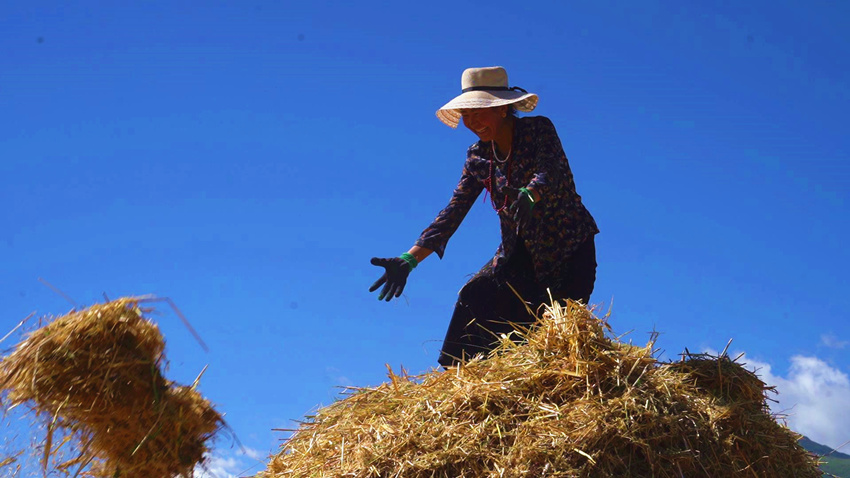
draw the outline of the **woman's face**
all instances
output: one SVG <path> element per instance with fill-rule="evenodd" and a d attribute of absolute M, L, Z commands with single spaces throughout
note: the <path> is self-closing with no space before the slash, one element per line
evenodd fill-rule
<path fill-rule="evenodd" d="M 506 116 L 507 106 L 501 106 L 497 107 L 485 108 L 466 109 L 460 110 L 463 122 L 466 127 L 473 132 L 483 141 L 491 141 L 495 139 L 497 133 L 501 128 Z"/>

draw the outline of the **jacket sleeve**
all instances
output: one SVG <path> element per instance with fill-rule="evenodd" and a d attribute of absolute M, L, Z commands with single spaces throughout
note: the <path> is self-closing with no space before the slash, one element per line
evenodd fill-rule
<path fill-rule="evenodd" d="M 536 191 L 544 201 L 551 188 L 563 181 L 562 174 L 562 168 L 568 163 L 560 140 L 552 122 L 547 117 L 541 117 L 534 134 L 535 147 L 534 174 L 531 181 L 527 187 Z"/>
<path fill-rule="evenodd" d="M 460 180 L 448 205 L 440 212 L 432 223 L 422 233 L 415 245 L 432 250 L 442 259 L 447 243 L 459 226 L 483 189 L 483 184 L 476 179 L 469 169 L 470 165 L 470 160 L 468 155 Z"/>

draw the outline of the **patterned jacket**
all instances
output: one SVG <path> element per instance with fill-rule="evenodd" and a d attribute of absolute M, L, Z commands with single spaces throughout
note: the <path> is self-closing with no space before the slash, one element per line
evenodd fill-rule
<path fill-rule="evenodd" d="M 422 233 L 416 245 L 435 251 L 442 259 L 448 242 L 482 191 L 489 195 L 500 219 L 502 241 L 493 260 L 493 267 L 498 269 L 511 255 L 519 239 L 523 240 L 532 258 L 536 279 L 543 284 L 556 278 L 559 268 L 586 239 L 599 232 L 597 225 L 577 194 L 571 169 L 554 126 L 547 117 L 538 116 L 516 118 L 510 156 L 504 164 L 494 160 L 491 143 L 477 142 L 469 147 L 461 178 L 449 203 Z M 519 231 L 509 207 L 515 201 L 520 187 L 527 187 L 537 192 L 541 198 L 533 209 L 531 219 L 525 230 Z M 501 153 L 498 159 L 505 160 Z"/>

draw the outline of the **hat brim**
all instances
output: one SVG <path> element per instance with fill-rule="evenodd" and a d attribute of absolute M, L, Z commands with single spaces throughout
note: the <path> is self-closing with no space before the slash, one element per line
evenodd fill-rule
<path fill-rule="evenodd" d="M 530 112 L 536 107 L 539 98 L 536 94 L 517 91 L 469 91 L 454 98 L 436 112 L 436 116 L 444 123 L 453 128 L 457 127 L 461 118 L 460 110 L 465 109 L 496 107 L 506 105 L 514 105 L 519 111 Z"/>

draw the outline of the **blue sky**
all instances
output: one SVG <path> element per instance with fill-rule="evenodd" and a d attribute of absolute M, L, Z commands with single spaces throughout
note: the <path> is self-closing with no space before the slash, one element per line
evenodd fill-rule
<path fill-rule="evenodd" d="M 124 295 L 152 294 L 173 299 L 210 347 L 206 354 L 164 303 L 156 319 L 166 337 L 171 379 L 189 384 L 207 363 L 200 389 L 225 415 L 238 438 L 258 461 L 276 450 L 285 427 L 338 396 L 338 385 L 369 386 L 383 382 L 387 364 L 420 373 L 433 368 L 459 287 L 494 253 L 499 241 L 497 216 L 484 204 L 477 204 L 450 242 L 444 259 L 430 258 L 412 273 L 403 299 L 387 305 L 366 290 L 380 274 L 368 259 L 404 253 L 449 199 L 474 134 L 442 125 L 433 112 L 459 92 L 461 71 L 470 66 L 504 65 L 511 82 L 541 96 L 536 114 L 548 116 L 556 125 L 585 203 L 598 222 L 598 278 L 592 302 L 612 311 L 611 327 L 642 344 L 655 329 L 666 360 L 682 351 L 721 350 L 729 340 L 777 386 L 792 428 L 835 447 L 850 439 L 848 285 L 850 254 L 843 245 L 848 232 L 850 61 L 849 5 L 838 2 L 545 2 L 360 2 L 178 1 L 136 2 L 1 2 L 0 14 L 0 202 L 0 337 L 33 310 L 40 315 L 65 313 L 73 306 L 38 280 L 43 277 L 82 306 Z M 220 439 L 214 476 L 231 476 L 259 463 Z"/>

